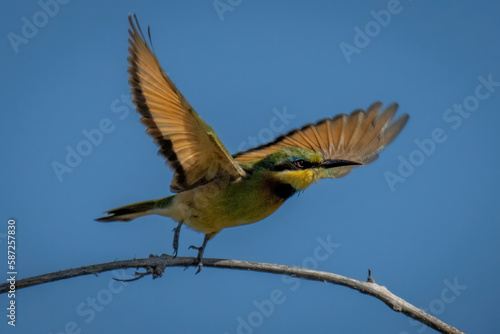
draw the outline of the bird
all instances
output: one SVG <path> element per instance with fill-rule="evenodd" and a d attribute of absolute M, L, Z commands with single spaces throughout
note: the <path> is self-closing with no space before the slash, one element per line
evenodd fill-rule
<path fill-rule="evenodd" d="M 173 194 L 163 198 L 145 201 L 122 206 L 105 212 L 106 216 L 96 219 L 100 222 L 126 222 L 148 215 L 158 215 L 172 218 L 178 224 L 173 230 L 173 257 L 177 256 L 181 227 L 185 225 L 205 235 L 202 245 L 188 247 L 197 251 L 196 259 L 197 273 L 201 271 L 203 255 L 208 241 L 225 228 L 255 223 L 269 216 L 284 204 L 289 198 L 323 178 L 340 178 L 351 172 L 354 168 L 367 165 L 374 161 L 382 150 L 398 135 L 410 118 L 406 113 L 393 122 L 398 106 L 395 102 L 382 111 L 382 102 L 376 102 L 366 110 L 358 109 L 349 114 L 341 114 L 309 124 L 280 136 L 268 143 L 231 155 L 213 130 L 197 113 L 163 70 L 153 50 L 150 31 L 148 26 L 149 44 L 143 34 L 136 16 L 130 14 L 128 70 L 133 103 L 148 133 L 159 147 L 159 152 L 173 172 L 170 190 Z"/>

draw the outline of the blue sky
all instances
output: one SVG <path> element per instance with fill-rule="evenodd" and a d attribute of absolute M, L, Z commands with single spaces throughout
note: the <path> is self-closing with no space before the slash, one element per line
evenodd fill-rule
<path fill-rule="evenodd" d="M 17 269 L 19 278 L 91 264 L 171 252 L 173 221 L 155 215 L 124 224 L 102 224 L 92 221 L 104 211 L 128 203 L 167 196 L 171 174 L 128 101 L 127 64 L 128 13 L 136 13 L 143 27 L 150 25 L 154 47 L 161 64 L 193 106 L 216 131 L 231 153 L 250 146 L 252 140 L 260 143 L 303 124 L 368 106 L 375 101 L 400 103 L 400 113 L 410 113 L 410 123 L 375 163 L 338 180 L 324 180 L 289 200 L 278 212 L 256 224 L 224 230 L 207 246 L 206 256 L 307 266 L 364 280 L 370 267 L 376 281 L 403 298 L 466 332 L 495 333 L 499 291 L 500 260 L 499 157 L 497 153 L 500 95 L 499 3 L 495 2 L 417 1 L 219 1 L 217 11 L 212 1 L 165 1 L 79 2 L 2 2 L 0 67 L 3 117 L 0 145 L 4 163 L 0 164 L 2 212 L 0 246 L 5 257 L 8 218 L 17 220 Z M 205 268 L 200 275 L 174 268 L 155 281 L 148 278 L 121 286 L 110 279 L 133 271 L 77 278 L 18 291 L 16 328 L 7 325 L 6 315 L 1 315 L 1 332 L 24 333 L 127 333 L 132 332 L 207 333 L 346 332 L 422 333 L 422 326 L 395 312 L 377 300 L 342 287 L 287 279 L 273 275 Z M 180 242 L 180 256 L 195 255 L 187 246 L 201 244 L 201 234 L 183 229 Z M 327 258 L 314 258 L 314 250 L 328 240 L 335 245 Z M 69 151 L 81 149 L 85 156 L 66 162 Z M 58 176 L 53 167 L 58 162 L 72 169 Z M 86 135 L 97 130 L 103 133 L 89 146 Z M 0 303 L 4 314 L 9 301 L 3 294 Z M 272 309 L 260 308 L 275 296 Z M 5 260 L 1 276 L 6 278 Z"/>

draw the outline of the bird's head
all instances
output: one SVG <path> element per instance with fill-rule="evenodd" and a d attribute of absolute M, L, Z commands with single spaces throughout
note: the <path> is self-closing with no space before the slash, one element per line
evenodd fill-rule
<path fill-rule="evenodd" d="M 339 167 L 361 165 L 360 163 L 345 160 L 333 159 L 323 159 L 322 155 L 312 150 L 298 147 L 284 147 L 270 154 L 254 165 L 254 170 L 261 169 L 271 173 L 273 178 L 278 182 L 291 185 L 297 191 L 303 190 L 313 183 L 317 182 L 320 178 L 325 177 L 325 173 L 330 169 Z"/>

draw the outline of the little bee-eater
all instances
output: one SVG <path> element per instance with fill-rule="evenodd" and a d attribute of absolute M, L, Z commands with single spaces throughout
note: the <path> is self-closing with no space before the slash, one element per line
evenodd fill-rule
<path fill-rule="evenodd" d="M 164 198 L 131 204 L 107 211 L 107 216 L 96 220 L 103 222 L 121 221 L 126 222 L 142 216 L 155 214 L 170 217 L 179 224 L 174 229 L 173 249 L 177 256 L 180 228 L 184 224 L 205 235 L 203 243 L 200 247 L 189 247 L 197 249 L 198 273 L 202 265 L 202 258 L 207 242 L 224 228 L 248 224 L 260 221 L 274 212 L 291 196 L 323 178 L 338 178 L 346 175 L 355 167 L 369 164 L 377 158 L 379 153 L 395 138 L 409 120 L 406 114 L 391 123 L 398 106 L 394 103 L 381 113 L 381 103 L 377 102 L 366 110 L 357 110 L 349 115 L 342 114 L 293 130 L 269 143 L 232 155 L 226 149 L 210 126 L 202 120 L 162 69 L 157 58 L 148 45 L 137 22 L 137 27 L 129 16 L 130 26 L 129 33 L 129 81 L 136 109 L 142 116 L 141 121 L 147 128 L 147 133 L 152 136 L 167 164 L 174 172 L 170 190 L 176 194 Z"/>

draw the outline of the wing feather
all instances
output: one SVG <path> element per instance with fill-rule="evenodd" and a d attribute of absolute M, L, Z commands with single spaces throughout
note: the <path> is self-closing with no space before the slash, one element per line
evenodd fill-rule
<path fill-rule="evenodd" d="M 380 113 L 382 103 L 376 102 L 365 111 L 358 109 L 349 115 L 343 114 L 311 124 L 291 131 L 285 135 L 280 136 L 271 142 L 233 155 L 234 159 L 240 163 L 251 163 L 256 162 L 282 147 L 293 146 L 311 149 L 321 154 L 324 159 L 339 159 L 353 161 L 366 165 L 375 160 L 380 152 L 396 137 L 405 125 L 409 117 L 405 114 L 391 124 L 398 107 L 397 103 L 390 105 L 384 112 Z M 323 177 L 340 177 L 346 175 L 352 170 L 352 166 L 323 170 Z"/>
<path fill-rule="evenodd" d="M 174 174 L 170 189 L 175 192 L 184 191 L 211 181 L 220 173 L 224 173 L 235 179 L 245 175 L 244 170 L 233 159 L 210 126 L 203 121 L 180 92 L 162 69 L 156 57 L 151 51 L 142 34 L 136 18 L 137 29 L 130 15 L 129 16 L 130 27 L 129 54 L 128 61 L 130 65 L 128 71 L 130 75 L 129 81 L 137 111 L 142 115 L 141 121 L 147 128 L 147 133 L 153 137 L 154 141 L 159 147 L 159 153 L 165 157 L 167 165 L 173 169 Z"/>

